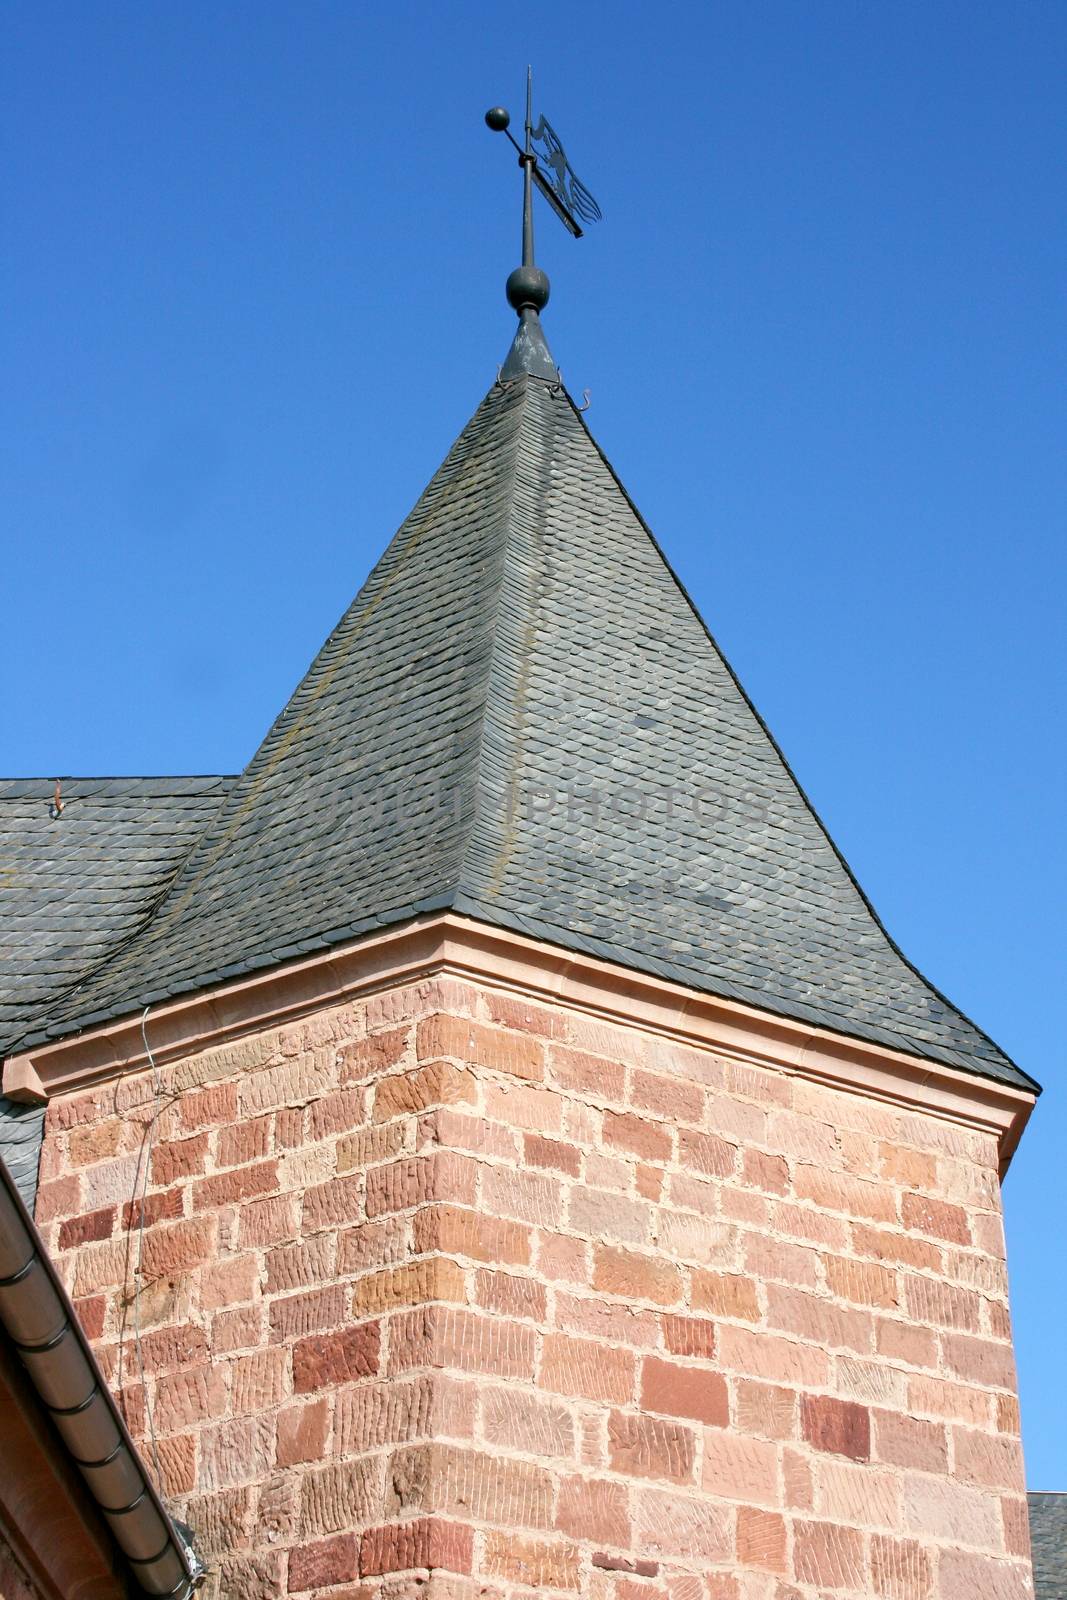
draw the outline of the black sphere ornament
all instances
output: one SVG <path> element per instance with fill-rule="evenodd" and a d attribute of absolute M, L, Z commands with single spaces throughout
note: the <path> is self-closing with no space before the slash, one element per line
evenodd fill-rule
<path fill-rule="evenodd" d="M 506 294 L 508 301 L 515 311 L 520 312 L 528 307 L 540 312 L 548 302 L 550 291 L 549 280 L 546 273 L 539 268 L 531 265 L 518 267 L 509 275 L 506 285 Z"/>
<path fill-rule="evenodd" d="M 492 131 L 504 132 L 510 125 L 510 114 L 505 108 L 497 106 L 488 110 L 485 115 L 485 122 Z"/>

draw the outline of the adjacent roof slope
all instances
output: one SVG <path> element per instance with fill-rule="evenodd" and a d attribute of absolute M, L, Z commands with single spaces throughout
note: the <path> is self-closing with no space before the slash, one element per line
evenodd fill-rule
<path fill-rule="evenodd" d="M 137 932 L 233 780 L 216 776 L 167 778 L 64 778 L 61 814 L 53 815 L 53 779 L 0 780 L 0 1057 L 10 1054 L 28 1036 L 39 1036 L 75 985 Z M 16 1106 L 0 1097 L 0 1149 L 26 1200 L 31 1200 L 36 1179 L 42 1112 L 38 1107 Z"/>
<path fill-rule="evenodd" d="M 1028 1498 L 1035 1590 L 1035 1600 L 1067 1600 L 1067 1492 L 1030 1492 Z"/>
<path fill-rule="evenodd" d="M 37 1029 L 50 1037 L 306 953 L 444 906 L 760 1007 L 1007 1081 L 1029 1083 L 996 1046 L 911 968 L 887 936 L 561 385 L 522 372 L 491 390 L 240 778 L 230 788 L 146 926 Z"/>

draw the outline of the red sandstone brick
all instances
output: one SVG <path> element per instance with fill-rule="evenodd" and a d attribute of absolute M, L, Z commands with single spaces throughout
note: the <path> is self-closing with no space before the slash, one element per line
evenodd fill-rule
<path fill-rule="evenodd" d="M 64 1176 L 38 1186 L 35 1208 L 35 1217 L 38 1224 L 47 1223 L 59 1217 L 76 1215 L 81 1212 L 81 1196 L 80 1177 L 76 1174 Z"/>
<path fill-rule="evenodd" d="M 775 1513 L 749 1506 L 739 1506 L 737 1516 L 737 1555 L 740 1563 L 776 1573 L 787 1572 L 786 1525 L 784 1518 Z"/>
<path fill-rule="evenodd" d="M 993 1425 L 996 1398 L 989 1391 L 932 1377 L 912 1377 L 908 1385 L 908 1407 L 914 1413 L 924 1413 L 983 1427 Z"/>
<path fill-rule="evenodd" d="M 571 1337 L 560 1333 L 547 1333 L 544 1339 L 538 1384 L 557 1393 L 596 1400 L 626 1403 L 632 1398 L 636 1372 L 636 1359 L 630 1352 L 605 1347 L 593 1341 Z"/>
<path fill-rule="evenodd" d="M 66 1220 L 59 1224 L 58 1243 L 59 1249 L 64 1250 L 92 1241 L 104 1240 L 111 1237 L 116 1215 L 116 1207 L 112 1206 L 103 1209 Z"/>
<path fill-rule="evenodd" d="M 446 1258 L 430 1257 L 372 1274 L 358 1280 L 352 1290 L 352 1312 L 357 1318 L 380 1314 L 397 1308 L 423 1304 L 432 1301 L 466 1301 L 466 1283 L 464 1271 L 458 1264 Z"/>
<path fill-rule="evenodd" d="M 479 1269 L 475 1281 L 475 1299 L 477 1304 L 487 1310 L 514 1317 L 527 1318 L 540 1322 L 545 1321 L 547 1313 L 547 1296 L 545 1286 L 534 1279 L 508 1273 Z"/>
<path fill-rule="evenodd" d="M 342 1078 L 345 1082 L 372 1079 L 388 1070 L 403 1058 L 410 1034 L 410 1029 L 404 1026 L 370 1034 L 365 1038 L 345 1046 L 341 1053 Z"/>
<path fill-rule="evenodd" d="M 720 1178 L 732 1175 L 737 1165 L 738 1147 L 713 1134 L 681 1129 L 678 1136 L 678 1159 L 679 1163 L 707 1176 Z"/>
<path fill-rule="evenodd" d="M 540 1232 L 536 1236 L 536 1254 L 537 1270 L 542 1277 L 554 1282 L 588 1283 L 590 1269 L 588 1263 L 590 1247 L 584 1241 L 561 1234 Z"/>
<path fill-rule="evenodd" d="M 478 1023 L 465 1018 L 439 1014 L 418 1022 L 416 1036 L 416 1053 L 419 1061 L 424 1062 L 440 1057 L 450 1057 L 460 1062 L 536 1081 L 544 1077 L 544 1046 L 535 1039 Z"/>
<path fill-rule="evenodd" d="M 971 1244 L 971 1235 L 966 1213 L 962 1207 L 917 1194 L 905 1193 L 902 1197 L 901 1205 L 902 1219 L 905 1226 L 951 1243 L 966 1245 Z"/>
<path fill-rule="evenodd" d="M 552 1046 L 549 1059 L 552 1079 L 561 1088 L 573 1093 L 589 1095 L 596 1101 L 623 1101 L 625 1093 L 625 1068 L 620 1063 L 570 1048 Z"/>
<path fill-rule="evenodd" d="M 473 1073 L 450 1062 L 436 1061 L 410 1071 L 382 1079 L 375 1087 L 373 1117 L 378 1122 L 399 1116 L 414 1114 L 434 1107 L 477 1102 L 478 1086 Z"/>
<path fill-rule="evenodd" d="M 739 1500 L 769 1506 L 779 1504 L 778 1477 L 778 1451 L 775 1443 L 746 1437 L 724 1430 L 705 1433 L 701 1483 L 704 1491 L 718 1498 Z"/>
<path fill-rule="evenodd" d="M 176 1222 L 154 1227 L 144 1234 L 142 1260 L 142 1275 L 146 1281 L 190 1271 L 213 1258 L 217 1252 L 217 1220 L 212 1217 Z"/>
<path fill-rule="evenodd" d="M 302 1106 L 283 1106 L 274 1113 L 274 1141 L 276 1149 L 294 1149 L 304 1144 L 304 1112 Z"/>
<path fill-rule="evenodd" d="M 782 1156 L 754 1149 L 746 1149 L 743 1154 L 742 1169 L 743 1182 L 766 1192 L 781 1196 L 788 1193 L 790 1181 L 788 1163 Z"/>
<path fill-rule="evenodd" d="M 939 1560 L 937 1600 L 998 1600 L 1032 1600 L 1032 1587 L 1028 1563 L 1010 1562 L 950 1549 L 942 1552 Z"/>
<path fill-rule="evenodd" d="M 488 1532 L 485 1539 L 484 1571 L 490 1575 L 512 1583 L 524 1584 L 541 1594 L 545 1589 L 575 1591 L 581 1588 L 580 1551 L 574 1543 L 558 1540 L 535 1539 L 512 1533 Z"/>
<path fill-rule="evenodd" d="M 682 1172 L 673 1172 L 669 1178 L 669 1202 L 672 1207 L 699 1212 L 702 1216 L 717 1217 L 726 1209 L 723 1203 L 728 1192 L 732 1200 L 742 1198 L 747 1202 L 753 1198 L 738 1191 L 724 1191 L 721 1185 Z"/>
<path fill-rule="evenodd" d="M 317 1289 L 277 1299 L 272 1302 L 269 1309 L 270 1338 L 273 1343 L 282 1343 L 305 1336 L 313 1332 L 337 1327 L 347 1319 L 348 1292 L 343 1284 L 332 1283 Z"/>
<path fill-rule="evenodd" d="M 604 1114 L 603 1127 L 604 1144 L 637 1156 L 646 1161 L 655 1162 L 664 1162 L 670 1159 L 672 1147 L 672 1136 L 664 1126 L 636 1116 L 631 1113 L 608 1111 Z"/>
<path fill-rule="evenodd" d="M 909 1323 L 887 1319 L 877 1319 L 875 1324 L 876 1346 L 878 1353 L 892 1360 L 905 1362 L 914 1366 L 934 1367 L 937 1363 L 937 1336 L 929 1329 L 917 1328 Z"/>
<path fill-rule="evenodd" d="M 638 1193 L 645 1199 L 656 1203 L 661 1199 L 665 1174 L 661 1169 L 642 1163 L 638 1163 L 635 1170 L 635 1186 Z"/>
<path fill-rule="evenodd" d="M 270 1151 L 273 1116 L 268 1114 L 222 1128 L 219 1133 L 216 1154 L 216 1165 L 220 1167 L 238 1166 L 264 1159 Z"/>
<path fill-rule="evenodd" d="M 683 1284 L 679 1270 L 656 1256 L 643 1256 L 630 1251 L 608 1246 L 594 1247 L 593 1287 L 605 1293 L 624 1297 L 630 1300 L 644 1300 L 660 1305 L 675 1305 L 682 1298 Z"/>
<path fill-rule="evenodd" d="M 147 1196 L 134 1202 L 126 1202 L 123 1207 L 122 1218 L 123 1231 L 140 1228 L 142 1215 L 146 1229 L 163 1220 L 175 1220 L 182 1217 L 184 1208 L 184 1193 L 182 1187 L 176 1186 Z"/>
<path fill-rule="evenodd" d="M 982 1486 L 1022 1492 L 1025 1487 L 1021 1449 L 1017 1438 L 958 1428 L 953 1429 L 953 1447 L 956 1477 L 964 1482 Z"/>
<path fill-rule="evenodd" d="M 152 1330 L 142 1336 L 141 1349 L 146 1372 L 163 1373 L 204 1361 L 207 1355 L 207 1341 L 203 1331 L 188 1324 Z"/>
<path fill-rule="evenodd" d="M 224 1413 L 226 1401 L 225 1368 L 219 1363 L 205 1363 L 184 1368 L 172 1374 L 161 1376 L 157 1381 L 154 1414 L 155 1424 L 160 1433 L 173 1433 L 196 1425 L 215 1420 Z"/>
<path fill-rule="evenodd" d="M 558 1010 L 533 1004 L 528 1001 L 486 990 L 483 997 L 490 1021 L 502 1027 L 513 1028 L 535 1035 L 543 1039 L 560 1040 L 566 1037 L 566 1019 Z"/>
<path fill-rule="evenodd" d="M 257 1306 L 246 1306 L 236 1310 L 218 1313 L 211 1321 L 211 1344 L 216 1355 L 236 1350 L 253 1348 L 261 1344 L 263 1335 L 261 1309 Z"/>
<path fill-rule="evenodd" d="M 751 1278 L 694 1269 L 691 1275 L 691 1299 L 694 1309 L 711 1311 L 719 1316 L 757 1322 L 761 1317 L 757 1286 Z"/>
<path fill-rule="evenodd" d="M 631 1085 L 631 1100 L 635 1107 L 656 1113 L 675 1124 L 687 1122 L 697 1124 L 702 1123 L 705 1106 L 705 1096 L 702 1088 L 677 1077 L 667 1077 L 635 1069 Z"/>
<path fill-rule="evenodd" d="M 581 1165 L 581 1151 L 573 1145 L 527 1133 L 524 1137 L 524 1158 L 527 1165 L 561 1172 L 574 1176 L 578 1175 Z"/>
<path fill-rule="evenodd" d="M 557 1227 L 561 1221 L 563 1187 L 560 1179 L 544 1171 L 525 1171 L 506 1166 L 486 1166 L 482 1173 L 480 1207 L 492 1213 L 548 1227 Z"/>
<path fill-rule="evenodd" d="M 996 1402 L 996 1426 L 999 1432 L 1018 1435 L 1021 1430 L 1020 1412 L 1018 1398 L 1014 1395 L 998 1395 Z"/>
<path fill-rule="evenodd" d="M 857 1254 L 870 1256 L 877 1260 L 898 1262 L 938 1273 L 943 1273 L 943 1259 L 941 1250 L 930 1242 L 901 1233 L 888 1232 L 860 1224 L 854 1224 L 852 1231 L 854 1249 Z"/>
<path fill-rule="evenodd" d="M 408 1220 L 401 1216 L 392 1216 L 381 1222 L 369 1223 L 347 1231 L 337 1236 L 337 1274 L 344 1276 L 404 1260 L 408 1253 Z"/>
<path fill-rule="evenodd" d="M 483 1390 L 482 1407 L 482 1431 L 487 1442 L 504 1448 L 526 1452 L 544 1457 L 571 1458 L 574 1452 L 574 1422 L 569 1410 L 565 1404 L 550 1398 L 530 1394 L 513 1386 L 494 1387 Z"/>
<path fill-rule="evenodd" d="M 874 1432 L 874 1457 L 897 1466 L 945 1474 L 948 1469 L 948 1443 L 946 1429 L 942 1424 L 918 1419 L 889 1410 L 875 1410 L 873 1414 Z"/>
<path fill-rule="evenodd" d="M 815 1288 L 818 1282 L 818 1254 L 810 1248 L 776 1239 L 763 1233 L 749 1233 L 743 1236 L 745 1269 L 755 1278 L 762 1281 L 773 1280 L 808 1288 Z"/>
<path fill-rule="evenodd" d="M 511 1128 L 539 1132 L 548 1135 L 559 1135 L 562 1129 L 564 1101 L 555 1091 L 517 1083 L 487 1080 L 482 1083 L 482 1097 L 486 1119 Z"/>
<path fill-rule="evenodd" d="M 204 1171 L 208 1146 L 208 1133 L 202 1132 L 190 1137 L 175 1141 L 158 1142 L 153 1146 L 151 1164 L 151 1177 L 155 1184 L 168 1185 L 181 1179 L 200 1174 Z"/>
<path fill-rule="evenodd" d="M 867 1311 L 843 1307 L 821 1296 L 813 1295 L 776 1283 L 768 1283 L 767 1288 L 767 1319 L 769 1326 L 828 1347 L 848 1349 L 864 1355 L 873 1348 L 873 1320 Z"/>
<path fill-rule="evenodd" d="M 359 1576 L 359 1541 L 354 1534 L 340 1534 L 325 1540 L 292 1548 L 289 1558 L 288 1588 L 290 1593 L 322 1590 Z"/>
<path fill-rule="evenodd" d="M 736 1387 L 736 1427 L 743 1433 L 774 1439 L 789 1439 L 797 1436 L 798 1400 L 797 1393 L 793 1389 L 740 1379 Z"/>
<path fill-rule="evenodd" d="M 327 1402 L 324 1398 L 309 1403 L 292 1405 L 278 1412 L 275 1456 L 278 1467 L 282 1468 L 322 1458 L 325 1453 L 328 1422 Z"/>
<path fill-rule="evenodd" d="M 457 1205 L 474 1205 L 478 1166 L 469 1157 L 448 1151 L 435 1151 L 374 1168 L 367 1174 L 367 1215 L 371 1218 L 409 1209 L 437 1200 Z M 338 1181 L 358 1185 L 358 1177 Z"/>
<path fill-rule="evenodd" d="M 981 1301 L 974 1291 L 923 1276 L 909 1274 L 905 1279 L 905 1301 L 909 1318 L 919 1325 L 932 1324 L 976 1333 L 980 1325 Z"/>
<path fill-rule="evenodd" d="M 659 1357 L 649 1356 L 643 1361 L 641 1376 L 641 1406 L 650 1411 L 694 1419 L 710 1425 L 725 1427 L 729 1420 L 728 1392 L 725 1380 L 720 1374 L 667 1361 Z"/>
<path fill-rule="evenodd" d="M 870 1563 L 872 1592 L 881 1600 L 929 1600 L 932 1594 L 932 1575 L 931 1553 L 916 1541 L 874 1534 L 871 1541 Z"/>
<path fill-rule="evenodd" d="M 626 1485 L 602 1479 L 571 1476 L 561 1479 L 556 1519 L 559 1530 L 573 1537 L 623 1549 L 629 1549 L 631 1536 Z"/>
<path fill-rule="evenodd" d="M 76 1166 L 84 1166 L 118 1155 L 124 1146 L 124 1137 L 129 1126 L 115 1118 L 86 1127 L 73 1129 L 68 1136 L 68 1150 L 71 1163 Z"/>
<path fill-rule="evenodd" d="M 851 1218 L 869 1218 L 875 1221 L 894 1222 L 897 1216 L 895 1193 L 883 1184 L 864 1180 L 818 1166 L 798 1165 L 794 1177 L 794 1185 L 797 1196 L 827 1210 L 842 1212 Z"/>
<path fill-rule="evenodd" d="M 322 1387 L 336 1385 L 373 1375 L 378 1371 L 380 1343 L 380 1323 L 372 1322 L 330 1334 L 312 1336 L 293 1345 L 293 1386 L 296 1393 L 306 1393 Z"/>
<path fill-rule="evenodd" d="M 633 1304 L 557 1292 L 555 1325 L 559 1331 L 592 1337 L 602 1341 L 649 1349 L 656 1347 L 659 1342 L 658 1318 L 653 1311 L 637 1309 Z"/>
<path fill-rule="evenodd" d="M 850 1402 L 819 1395 L 803 1395 L 801 1401 L 801 1424 L 803 1436 L 815 1449 L 847 1456 L 855 1460 L 869 1460 L 871 1444 L 870 1413 L 866 1407 Z"/>
<path fill-rule="evenodd" d="M 193 1186 L 193 1210 L 216 1209 L 271 1192 L 279 1186 L 277 1161 L 271 1160 L 250 1166 L 234 1168 L 221 1174 L 201 1180 Z"/>
<path fill-rule="evenodd" d="M 529 1264 L 531 1253 L 531 1230 L 521 1224 L 450 1205 L 433 1205 L 417 1213 L 414 1222 L 415 1249 L 421 1252 L 443 1251 L 490 1263 L 524 1265 Z"/>
<path fill-rule="evenodd" d="M 798 1581 L 822 1588 L 863 1591 L 866 1574 L 863 1534 L 831 1523 L 798 1521 L 794 1525 L 794 1575 Z"/>
<path fill-rule="evenodd" d="M 681 1495 L 675 1487 L 669 1491 L 646 1489 L 638 1490 L 635 1546 L 647 1556 L 663 1555 L 686 1560 L 721 1563 L 733 1557 L 734 1548 L 732 1510 L 705 1497 L 698 1499 Z"/>
<path fill-rule="evenodd" d="M 82 1297 L 74 1302 L 78 1320 L 86 1336 L 91 1340 L 98 1340 L 102 1336 L 105 1324 L 107 1307 L 107 1298 L 102 1295 Z"/>
<path fill-rule="evenodd" d="M 390 1321 L 390 1373 L 401 1372 L 423 1366 L 448 1367 L 529 1381 L 533 1379 L 536 1347 L 536 1331 L 528 1325 L 476 1313 L 460 1306 L 440 1304 L 422 1307 L 393 1317 Z"/>
<path fill-rule="evenodd" d="M 692 1482 L 696 1450 L 696 1436 L 692 1429 L 659 1418 L 612 1410 L 608 1419 L 609 1465 L 613 1471 L 626 1475 L 685 1483 Z"/>
<path fill-rule="evenodd" d="M 664 1342 L 668 1351 L 672 1354 L 710 1360 L 715 1356 L 715 1325 L 708 1319 L 678 1315 L 664 1315 L 661 1319 Z"/>
<path fill-rule="evenodd" d="M 336 1236 L 332 1234 L 319 1234 L 299 1243 L 280 1247 L 267 1252 L 265 1259 L 266 1269 L 266 1289 L 268 1293 L 297 1289 L 308 1284 L 325 1282 L 335 1275 Z"/>
<path fill-rule="evenodd" d="M 360 1174 L 350 1174 L 312 1187 L 304 1192 L 302 1210 L 302 1226 L 305 1235 L 361 1220 L 364 1214 L 363 1197 L 363 1180 Z M 367 1204 L 370 1209 L 370 1181 L 372 1176 L 389 1169 L 377 1169 L 367 1177 Z"/>
<path fill-rule="evenodd" d="M 240 1207 L 238 1213 L 239 1242 L 242 1248 L 274 1245 L 296 1237 L 299 1231 L 299 1198 L 294 1195 L 284 1195 L 250 1202 Z"/>
<path fill-rule="evenodd" d="M 1031 1555 L 1031 1548 L 1027 1502 L 1025 1497 L 1002 1496 L 1000 1501 L 1002 1522 L 1004 1531 L 1004 1548 L 1010 1554 L 1029 1559 Z"/>
<path fill-rule="evenodd" d="M 934 1156 L 892 1143 L 884 1142 L 879 1145 L 880 1171 L 882 1176 L 891 1182 L 907 1188 L 935 1188 L 937 1181 L 937 1163 Z"/>
<path fill-rule="evenodd" d="M 828 1286 L 832 1293 L 855 1304 L 893 1308 L 899 1304 L 899 1298 L 896 1274 L 878 1263 L 837 1256 L 825 1256 L 823 1259 Z"/>
<path fill-rule="evenodd" d="M 969 1382 L 1015 1390 L 1015 1364 L 1011 1346 L 962 1335 L 946 1334 L 941 1341 L 946 1368 L 951 1373 Z"/>
<path fill-rule="evenodd" d="M 200 1090 L 186 1093 L 180 1103 L 180 1120 L 185 1129 L 212 1128 L 226 1125 L 236 1121 L 238 1112 L 236 1083 L 214 1084 Z"/>

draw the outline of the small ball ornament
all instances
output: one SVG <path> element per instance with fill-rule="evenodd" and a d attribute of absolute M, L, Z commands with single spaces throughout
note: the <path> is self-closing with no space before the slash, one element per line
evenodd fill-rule
<path fill-rule="evenodd" d="M 517 267 L 509 276 L 506 285 L 506 293 L 509 304 L 518 312 L 529 307 L 539 312 L 546 305 L 549 298 L 549 279 L 542 270 L 534 266 Z"/>
<path fill-rule="evenodd" d="M 506 130 L 510 123 L 510 114 L 505 108 L 497 106 L 487 111 L 485 115 L 485 121 L 490 130 L 501 132 Z"/>

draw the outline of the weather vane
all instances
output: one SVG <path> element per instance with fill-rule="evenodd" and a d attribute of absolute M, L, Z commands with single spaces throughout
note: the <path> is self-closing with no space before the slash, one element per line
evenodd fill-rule
<path fill-rule="evenodd" d="M 575 239 L 583 236 L 582 224 L 600 220 L 602 213 L 593 195 L 574 173 L 558 135 L 544 116 L 534 126 L 532 106 L 532 68 L 528 68 L 527 79 L 524 145 L 520 145 L 510 131 L 510 114 L 502 107 L 492 107 L 484 118 L 491 130 L 505 133 L 517 152 L 524 175 L 522 266 L 510 274 L 507 285 L 507 299 L 520 314 L 528 308 L 538 311 L 547 303 L 549 292 L 548 276 L 535 265 L 534 256 L 532 192 L 535 184 Z"/>

